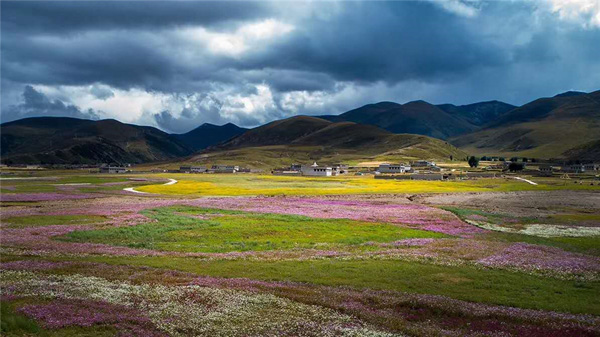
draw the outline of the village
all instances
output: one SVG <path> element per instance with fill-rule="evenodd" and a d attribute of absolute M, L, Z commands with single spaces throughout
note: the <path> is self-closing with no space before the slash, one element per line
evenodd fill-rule
<path fill-rule="evenodd" d="M 278 176 L 293 176 L 334 177 L 344 175 L 372 175 L 376 179 L 417 180 L 455 180 L 483 178 L 497 178 L 502 176 L 506 173 L 519 173 L 530 176 L 567 178 L 574 177 L 587 177 L 598 178 L 600 171 L 600 163 L 583 163 L 539 161 L 515 158 L 508 160 L 496 157 L 483 157 L 475 160 L 476 164 L 469 162 L 469 167 L 458 167 L 444 163 L 437 164 L 434 160 L 418 160 L 405 163 L 396 163 L 382 162 L 375 166 L 371 165 L 357 165 L 353 166 L 344 163 L 320 164 L 315 161 L 311 164 L 301 164 L 295 163 L 285 167 L 274 168 L 268 173 Z M 47 167 L 47 165 L 2 165 L 3 167 L 18 168 L 27 170 L 52 169 L 77 169 L 106 174 L 144 173 L 175 173 L 198 174 L 218 174 L 265 173 L 264 170 L 247 168 L 241 165 L 224 164 L 206 165 L 182 165 L 177 169 L 154 169 L 141 171 L 131 164 L 117 165 L 102 164 L 98 165 L 64 165 L 60 167 Z"/>

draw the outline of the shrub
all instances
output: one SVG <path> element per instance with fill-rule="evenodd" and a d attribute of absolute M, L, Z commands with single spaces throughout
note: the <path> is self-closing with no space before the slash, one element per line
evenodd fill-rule
<path fill-rule="evenodd" d="M 468 160 L 468 163 L 470 167 L 477 167 L 479 163 L 479 158 L 478 160 L 475 156 L 471 156 Z"/>

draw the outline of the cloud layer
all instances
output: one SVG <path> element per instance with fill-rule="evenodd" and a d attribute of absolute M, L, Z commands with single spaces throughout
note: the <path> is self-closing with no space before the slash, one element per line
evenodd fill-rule
<path fill-rule="evenodd" d="M 2 122 L 29 116 L 49 115 L 91 118 L 116 118 L 123 121 L 157 126 L 169 132 L 185 132 L 205 122 L 218 123 L 232 122 L 244 126 L 252 126 L 296 114 L 335 114 L 365 104 L 381 100 L 404 101 L 422 99 L 437 103 L 468 103 L 481 100 L 498 99 L 517 104 L 571 89 L 591 91 L 600 88 L 599 78 L 590 74 L 600 73 L 600 38 L 599 9 L 596 0 L 536 2 L 479 2 L 454 0 L 442 1 L 387 2 L 160 2 L 107 2 L 1 2 Z"/>

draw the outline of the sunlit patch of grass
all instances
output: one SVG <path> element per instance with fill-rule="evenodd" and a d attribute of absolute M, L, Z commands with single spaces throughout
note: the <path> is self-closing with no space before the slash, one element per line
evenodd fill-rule
<path fill-rule="evenodd" d="M 338 246 L 356 246 L 368 242 L 387 242 L 410 238 L 426 238 L 445 237 L 444 234 L 400 227 L 395 225 L 342 219 L 323 219 L 292 215 L 266 214 L 208 209 L 179 207 L 154 209 L 143 214 L 158 221 L 134 226 L 72 232 L 62 238 L 70 241 L 104 243 L 139 248 L 146 248 L 170 251 L 191 252 L 217 252 L 283 250 L 297 248 L 316 248 L 325 249 Z M 204 218 L 188 216 L 185 214 L 200 215 Z"/>
<path fill-rule="evenodd" d="M 106 221 L 107 217 L 98 215 L 34 215 L 30 216 L 23 216 L 6 218 L 2 220 L 2 227 L 13 228 L 36 227 L 55 225 L 78 225 L 98 223 Z"/>
<path fill-rule="evenodd" d="M 160 175 L 162 176 L 177 179 L 179 183 L 172 185 L 149 185 L 138 188 L 139 191 L 162 194 L 180 195 L 233 196 L 272 195 L 330 195 L 353 194 L 402 193 L 412 194 L 421 193 L 435 193 L 505 191 L 578 189 L 591 190 L 600 190 L 600 186 L 575 185 L 565 184 L 557 179 L 540 181 L 540 185 L 532 185 L 512 179 L 488 179 L 453 181 L 416 181 L 375 179 L 371 176 L 304 177 L 300 176 L 289 177 L 281 176 L 245 174 L 216 174 L 188 175 Z"/>

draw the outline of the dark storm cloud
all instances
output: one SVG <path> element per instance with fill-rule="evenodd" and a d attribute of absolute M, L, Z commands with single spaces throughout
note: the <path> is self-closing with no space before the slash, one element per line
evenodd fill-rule
<path fill-rule="evenodd" d="M 204 98 L 175 113 L 162 108 L 143 113 L 148 122 L 170 131 L 189 129 L 203 122 L 221 123 L 231 121 L 247 126 L 296 113 L 311 114 L 336 113 L 378 100 L 404 101 L 422 98 L 435 103 L 463 104 L 483 100 L 498 99 L 517 104 L 570 89 L 589 91 L 598 89 L 600 80 L 589 75 L 600 70 L 600 27 L 583 27 L 580 23 L 563 22 L 542 3 L 493 1 L 478 4 L 476 9 L 454 11 L 449 4 L 426 1 L 307 2 L 189 1 L 52 1 L 1 1 L 1 21 L 2 83 L 10 83 L 10 88 L 3 87 L 2 118 L 20 115 L 31 103 L 16 95 L 26 85 L 42 85 L 53 87 L 68 85 L 89 87 L 91 95 L 103 101 L 132 89 L 177 96 L 195 95 Z M 240 39 L 240 28 L 266 20 L 273 20 L 291 26 L 292 30 L 268 41 L 250 39 L 240 53 L 215 52 L 205 38 L 209 34 Z M 255 114 L 249 113 L 239 97 L 257 96 L 257 85 L 268 85 L 273 102 L 265 105 L 261 100 L 249 104 L 257 109 Z M 313 97 L 290 97 L 285 95 L 298 91 L 319 94 Z M 64 110 L 82 113 L 79 108 L 63 103 Z M 236 41 L 221 41 L 235 46 Z M 236 98 L 227 100 L 223 94 Z"/>
<path fill-rule="evenodd" d="M 99 119 L 97 113 L 91 109 L 83 111 L 77 106 L 65 103 L 59 100 L 52 100 L 42 93 L 29 86 L 25 86 L 22 96 L 23 98 L 23 103 L 16 105 L 9 106 L 2 111 L 2 122 L 23 118 L 44 116 L 67 117 L 90 119 Z"/>
<path fill-rule="evenodd" d="M 3 57 L 2 61 L 4 77 L 11 80 L 29 83 L 43 84 L 80 85 L 99 82 L 118 87 L 129 87 L 137 85 L 146 85 L 151 87 L 155 81 L 159 82 L 170 80 L 173 75 L 171 58 L 161 51 L 163 46 L 154 44 L 154 41 L 141 40 L 140 36 L 113 32 L 83 34 L 71 39 L 50 36 L 32 37 L 28 39 L 12 38 L 3 39 Z"/>
<path fill-rule="evenodd" d="M 475 30 L 469 30 L 460 17 L 442 10 L 429 2 L 416 2 L 402 1 L 398 2 L 347 2 L 336 16 L 311 20 L 310 25 L 303 25 L 289 38 L 268 51 L 268 55 L 255 55 L 245 66 L 253 68 L 266 66 L 296 69 L 329 74 L 339 81 L 372 82 L 382 80 L 393 83 L 409 79 L 423 79 L 460 73 L 482 66 L 493 66 L 500 65 L 508 61 L 507 56 L 503 49 L 488 40 L 482 39 Z"/>
<path fill-rule="evenodd" d="M 121 29 L 141 28 L 154 29 L 168 26 L 191 25 L 213 25 L 232 20 L 247 20 L 269 13 L 269 7 L 260 2 L 235 1 L 109 1 L 82 1 L 2 1 L 2 29 L 16 29 L 26 33 L 34 33 L 38 32 L 63 34 L 88 30 Z"/>
<path fill-rule="evenodd" d="M 3 4 L 3 25 L 9 27 L 3 38 L 3 67 L 6 78 L 30 83 L 75 85 L 99 82 L 122 88 L 138 86 L 153 90 L 168 91 L 175 86 L 190 84 L 189 90 L 193 90 L 192 82 L 220 80 L 218 72 L 222 69 L 245 70 L 223 79 L 232 82 L 257 81 L 257 73 L 277 91 L 331 89 L 334 80 L 364 82 L 385 81 L 392 83 L 408 79 L 432 77 L 458 73 L 484 65 L 497 65 L 505 60 L 502 50 L 478 38 L 477 34 L 467 30 L 458 17 L 425 2 L 360 3 L 354 2 L 346 3 L 336 15 L 325 18 L 311 17 L 301 20 L 292 34 L 271 48 L 253 50 L 239 60 L 207 55 L 190 65 L 179 55 L 190 47 L 171 40 L 162 29 L 170 25 L 207 24 L 234 18 L 267 18 L 270 12 L 254 3 L 242 2 L 224 3 L 202 2 L 143 2 L 100 2 L 28 2 Z M 322 11 L 330 11 L 339 4 L 321 3 Z M 76 34 L 69 36 L 58 35 L 57 30 L 66 30 Z M 274 70 L 280 71 L 274 78 Z M 227 31 L 226 25 L 220 29 Z"/>
<path fill-rule="evenodd" d="M 270 14 L 270 9 L 262 3 L 237 1 L 231 2 L 208 1 L 204 2 L 182 1 L 22 1 L 3 1 L 1 14 L 2 36 L 2 66 L 4 78 L 23 83 L 77 85 L 99 82 L 122 88 L 135 86 L 166 91 L 175 82 L 190 82 L 193 76 L 207 78 L 209 72 L 215 71 L 215 64 L 207 71 L 197 64 L 193 73 L 189 72 L 189 65 L 181 64 L 178 59 L 181 46 L 173 46 L 165 42 L 165 29 L 187 26 L 220 26 L 264 16 Z M 178 78 L 182 74 L 192 75 L 185 78 Z"/>

